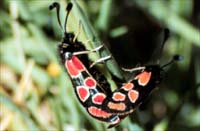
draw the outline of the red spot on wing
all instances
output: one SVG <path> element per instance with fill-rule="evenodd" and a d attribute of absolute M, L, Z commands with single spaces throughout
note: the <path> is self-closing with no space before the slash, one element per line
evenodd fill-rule
<path fill-rule="evenodd" d="M 72 60 L 66 60 L 65 62 L 65 66 L 68 72 L 71 77 L 77 76 L 79 73 L 79 72 L 75 66 L 72 62 Z"/>
<path fill-rule="evenodd" d="M 149 72 L 145 71 L 141 73 L 134 78 L 139 80 L 138 81 L 139 85 L 145 86 L 146 85 L 147 85 L 151 77 L 151 72 Z"/>
<path fill-rule="evenodd" d="M 85 85 L 91 88 L 97 87 L 96 86 L 96 81 L 91 77 L 87 77 L 85 80 Z"/>
<path fill-rule="evenodd" d="M 114 93 L 112 98 L 114 99 L 112 100 L 119 101 L 124 101 L 126 96 L 123 94 L 119 92 L 116 92 Z"/>
<path fill-rule="evenodd" d="M 80 71 L 86 70 L 85 69 L 85 67 L 81 61 L 75 56 L 73 56 L 72 59 L 72 61 L 75 67 Z"/>
<path fill-rule="evenodd" d="M 77 88 L 76 86 L 78 96 L 82 102 L 85 102 L 88 98 L 90 94 L 89 95 L 89 91 L 88 88 L 87 88 L 83 86 L 78 86 Z"/>
<path fill-rule="evenodd" d="M 92 106 L 88 108 L 88 111 L 90 115 L 97 117 L 103 118 L 107 118 L 111 116 L 113 114 L 109 113 L 108 113 L 96 107 Z"/>
<path fill-rule="evenodd" d="M 134 90 L 130 90 L 128 93 L 129 100 L 133 103 L 135 103 L 135 102 L 138 98 L 139 97 L 139 93 L 138 92 Z"/>
<path fill-rule="evenodd" d="M 127 106 L 123 103 L 117 103 L 109 102 L 108 105 L 109 108 L 112 109 L 120 111 L 124 111 L 126 107 Z"/>
<path fill-rule="evenodd" d="M 102 93 L 98 93 L 94 95 L 92 99 L 93 103 L 98 104 L 102 104 L 102 103 L 106 96 L 104 96 L 106 95 Z"/>
<path fill-rule="evenodd" d="M 126 83 L 125 86 L 124 84 L 122 88 L 127 91 L 131 90 L 134 86 L 133 83 Z"/>

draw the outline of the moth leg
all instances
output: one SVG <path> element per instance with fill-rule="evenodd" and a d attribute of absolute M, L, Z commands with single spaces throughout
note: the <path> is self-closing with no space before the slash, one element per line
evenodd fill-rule
<path fill-rule="evenodd" d="M 113 56 L 109 55 L 105 57 L 103 57 L 101 58 L 91 64 L 90 67 L 91 68 L 95 65 L 101 63 L 103 63 L 108 60 L 112 58 L 112 57 Z"/>
<path fill-rule="evenodd" d="M 130 69 L 124 68 L 121 69 L 124 71 L 128 72 L 132 72 L 140 70 L 144 70 L 146 68 L 143 66 L 139 67 L 133 68 Z"/>
<path fill-rule="evenodd" d="M 95 52 L 100 50 L 103 46 L 104 45 L 101 45 L 93 49 L 89 50 L 81 51 L 72 53 L 74 54 L 72 55 L 77 55 L 88 54 L 92 52 Z"/>

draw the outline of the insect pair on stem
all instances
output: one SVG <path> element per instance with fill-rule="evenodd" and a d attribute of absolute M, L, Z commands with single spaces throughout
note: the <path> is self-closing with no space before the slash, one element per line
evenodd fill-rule
<path fill-rule="evenodd" d="M 113 127 L 117 125 L 127 116 L 131 113 L 143 102 L 156 86 L 160 83 L 163 78 L 164 71 L 163 68 L 177 60 L 182 58 L 178 55 L 174 56 L 174 58 L 168 63 L 163 66 L 155 65 L 150 65 L 126 70 L 126 71 L 133 72 L 138 71 L 135 77 L 129 81 L 124 83 L 121 87 L 113 91 L 111 91 L 110 85 L 107 81 L 106 77 L 95 66 L 97 64 L 105 61 L 111 58 L 111 56 L 104 57 L 92 63 L 88 58 L 87 54 L 101 50 L 104 46 L 102 45 L 91 50 L 86 50 L 86 49 L 83 43 L 78 41 L 77 39 L 79 32 L 75 35 L 72 33 L 67 32 L 67 21 L 68 17 L 73 5 L 69 3 L 66 9 L 67 10 L 66 19 L 65 17 L 64 28 L 61 23 L 59 14 L 60 10 L 60 5 L 55 2 L 50 7 L 50 9 L 56 9 L 58 22 L 60 26 L 64 33 L 63 41 L 59 44 L 58 48 L 58 52 L 60 56 L 62 62 L 72 82 L 75 93 L 80 102 L 91 116 L 96 119 L 105 122 L 109 124 L 109 128 Z"/>

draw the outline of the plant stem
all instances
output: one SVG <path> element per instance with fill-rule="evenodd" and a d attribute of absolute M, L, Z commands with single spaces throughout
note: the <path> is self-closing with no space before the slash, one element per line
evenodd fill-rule
<path fill-rule="evenodd" d="M 90 40 L 91 40 L 91 43 L 93 47 L 97 47 L 101 45 L 102 43 L 99 38 L 98 38 L 96 33 L 93 29 L 89 21 L 87 16 L 86 15 L 80 7 L 76 0 L 71 0 L 71 3 L 72 1 L 74 8 L 74 10 L 75 14 L 74 12 L 75 17 L 79 19 L 81 22 L 83 26 L 83 28 L 85 32 L 86 37 Z M 106 61 L 105 63 L 109 71 L 116 77 L 120 79 L 123 79 L 123 76 L 121 71 L 119 67 L 114 59 L 114 58 L 111 59 Z M 110 52 L 104 44 L 104 51 L 103 49 L 100 53 L 100 56 L 103 57 L 107 56 L 111 54 Z"/>

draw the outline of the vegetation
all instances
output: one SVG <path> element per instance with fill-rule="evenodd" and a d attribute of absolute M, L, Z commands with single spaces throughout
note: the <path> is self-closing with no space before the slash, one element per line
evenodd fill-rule
<path fill-rule="evenodd" d="M 169 66 L 166 70 L 167 74 L 162 83 L 141 106 L 118 126 L 109 130 L 128 130 L 133 131 L 152 130 L 156 131 L 171 130 L 200 130 L 200 42 L 200 5 L 198 0 L 126 0 L 119 2 L 112 0 L 71 0 L 74 5 L 72 12 L 69 17 L 68 29 L 76 33 L 79 29 L 78 23 L 81 19 L 82 26 L 78 40 L 88 44 L 84 45 L 89 49 L 96 47 L 102 43 L 106 44 L 109 48 L 98 54 L 93 53 L 89 55 L 90 59 L 94 61 L 103 56 L 112 53 L 115 59 L 106 62 L 106 67 L 102 65 L 100 68 L 114 89 L 116 88 L 115 83 L 111 78 L 111 74 L 120 79 L 127 79 L 131 78 L 130 74 L 122 73 L 120 67 L 132 68 L 138 65 L 142 65 L 150 63 L 156 63 L 165 64 L 171 59 L 174 54 L 183 54 L 184 60 Z M 78 102 L 67 74 L 60 63 L 57 53 L 57 46 L 63 36 L 62 32 L 58 25 L 55 12 L 50 12 L 48 8 L 52 1 L 26 0 L 4 0 L 0 2 L 0 96 L 0 130 L 67 130 L 97 130 L 99 131 L 106 130 L 107 125 L 99 122 L 90 117 L 84 109 Z M 65 14 L 65 8 L 68 1 L 60 0 L 61 6 L 61 18 L 64 22 Z M 168 28 L 170 32 L 169 37 L 165 43 L 163 50 L 164 28 Z"/>

